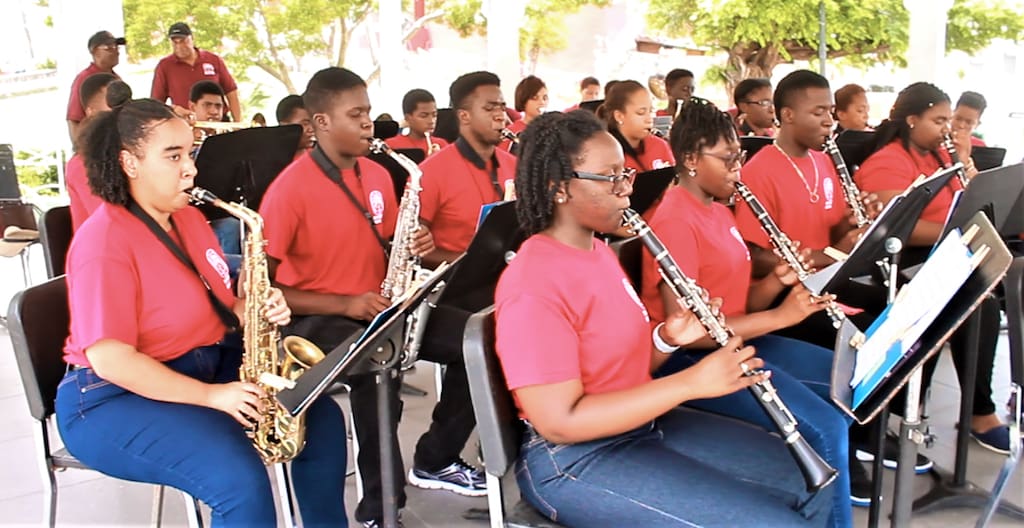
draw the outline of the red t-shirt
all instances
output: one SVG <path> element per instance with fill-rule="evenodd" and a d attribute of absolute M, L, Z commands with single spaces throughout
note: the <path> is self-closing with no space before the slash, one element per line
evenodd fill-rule
<path fill-rule="evenodd" d="M 516 157 L 498 148 L 491 159 L 484 162 L 468 144 L 461 138 L 422 163 L 421 217 L 430 227 L 436 247 L 446 251 L 465 252 L 476 230 L 482 205 L 502 200 L 506 182 L 515 180 Z M 497 181 L 502 190 L 501 195 L 494 187 L 491 177 L 491 170 L 496 170 Z"/>
<path fill-rule="evenodd" d="M 847 205 L 833 163 L 825 153 L 811 150 L 808 157 L 792 159 L 806 178 L 807 186 L 784 154 L 774 146 L 770 145 L 759 151 L 742 169 L 742 180 L 763 205 L 767 212 L 790 239 L 801 243 L 801 248 L 823 249 L 831 245 L 830 229 L 846 219 Z M 737 197 L 735 211 L 737 226 L 744 239 L 762 248 L 772 248 L 767 235 L 745 201 Z M 812 204 L 808 187 L 817 189 L 818 201 Z M 817 169 L 818 183 L 815 188 L 815 175 Z"/>
<path fill-rule="evenodd" d="M 721 203 L 705 204 L 683 187 L 674 186 L 666 192 L 662 203 L 649 225 L 669 251 L 681 271 L 708 291 L 712 298 L 723 298 L 722 313 L 727 316 L 745 314 L 750 284 L 751 264 L 749 252 L 738 230 L 731 212 Z M 665 313 L 658 287 L 662 279 L 658 271 L 658 265 L 648 251 L 643 251 L 642 297 L 654 323 L 664 321 Z"/>
<path fill-rule="evenodd" d="M 410 136 L 401 134 L 385 140 L 385 143 L 393 149 L 419 149 L 429 155 L 429 149 L 425 138 L 421 140 L 413 140 Z M 436 137 L 432 135 L 430 139 L 432 144 L 438 145 L 442 148 L 447 146 L 448 142 L 442 138 Z"/>
<path fill-rule="evenodd" d="M 591 251 L 574 248 L 538 233 L 523 243 L 515 258 L 503 273 L 498 283 L 495 296 L 496 314 L 496 348 L 510 390 L 535 385 L 552 384 L 579 379 L 587 395 L 628 389 L 650 381 L 651 332 L 647 312 L 609 247 L 597 239 Z"/>
<path fill-rule="evenodd" d="M 189 91 L 196 82 L 203 80 L 211 80 L 217 83 L 226 94 L 237 90 L 237 85 L 222 59 L 217 55 L 207 51 L 196 48 L 197 58 L 192 66 L 171 54 L 160 60 L 155 69 L 151 93 L 151 98 L 164 103 L 169 96 L 172 104 L 187 108 L 189 104 Z"/>
<path fill-rule="evenodd" d="M 888 190 L 904 191 L 921 175 L 931 175 L 941 168 L 940 161 L 930 153 L 920 154 L 912 146 L 909 152 L 902 145 L 898 138 L 867 158 L 854 175 L 856 183 L 862 191 L 873 192 Z M 955 191 L 963 189 L 957 177 L 952 177 L 924 210 L 920 219 L 940 224 L 945 223 Z M 939 151 L 943 163 L 949 163 L 948 155 L 943 151 Z"/>
<path fill-rule="evenodd" d="M 638 172 L 644 172 L 674 166 L 675 160 L 668 143 L 664 140 L 652 135 L 648 135 L 642 141 L 634 156 L 624 149 L 625 153 L 625 167 L 634 169 Z"/>
<path fill-rule="evenodd" d="M 969 138 L 972 146 L 976 146 L 985 147 L 986 145 L 985 141 L 978 137 L 971 134 L 970 138 Z"/>
<path fill-rule="evenodd" d="M 73 231 L 77 232 L 79 228 L 92 213 L 102 204 L 103 200 L 94 194 L 88 184 L 87 172 L 82 156 L 76 153 L 69 160 L 66 166 L 65 173 L 66 183 L 70 199 L 70 209 L 73 226 Z"/>
<path fill-rule="evenodd" d="M 66 120 L 76 122 L 82 121 L 85 117 L 85 112 L 84 105 L 80 98 L 80 88 L 83 82 L 92 75 L 104 72 L 94 63 L 90 63 L 90 65 L 78 74 L 73 81 L 66 114 Z M 120 78 L 115 72 L 110 71 L 116 78 Z"/>
<path fill-rule="evenodd" d="M 386 273 L 386 261 L 384 251 L 363 214 L 338 185 L 323 172 L 307 152 L 287 167 L 270 185 L 261 203 L 260 212 L 264 219 L 268 254 L 281 262 L 276 271 L 276 280 L 284 285 L 306 291 L 339 295 L 358 295 L 371 291 L 378 291 Z M 370 213 L 376 229 L 385 240 L 394 235 L 398 206 L 391 177 L 383 167 L 365 158 L 359 158 L 360 177 L 354 169 L 341 171 L 343 180 L 364 209 Z"/>
<path fill-rule="evenodd" d="M 174 359 L 197 347 L 216 343 L 224 336 L 226 329 L 213 307 L 199 277 L 171 253 L 146 225 L 124 207 L 103 203 L 74 235 L 66 262 L 71 319 L 70 334 L 64 349 L 66 362 L 77 365 L 90 366 L 84 351 L 102 339 L 114 339 L 135 347 L 140 352 L 162 362 Z M 175 228 L 171 234 L 203 275 L 219 299 L 231 308 L 235 301 L 226 264 L 215 235 L 198 209 L 189 207 L 171 215 Z"/>

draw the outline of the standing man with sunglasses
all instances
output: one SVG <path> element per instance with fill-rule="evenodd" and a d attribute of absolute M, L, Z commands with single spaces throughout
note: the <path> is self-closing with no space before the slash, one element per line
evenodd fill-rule
<path fill-rule="evenodd" d="M 93 62 L 76 76 L 72 84 L 67 110 L 66 118 L 71 139 L 74 144 L 79 126 L 86 116 L 86 103 L 81 100 L 80 89 L 83 82 L 92 75 L 99 73 L 109 73 L 117 79 L 121 79 L 112 69 L 119 64 L 119 47 L 126 44 L 124 37 L 116 38 L 108 31 L 99 31 L 88 39 L 88 47 Z"/>
<path fill-rule="evenodd" d="M 752 78 L 741 81 L 734 89 L 734 100 L 737 110 L 737 124 L 739 136 L 757 136 L 772 137 L 776 136 L 775 117 L 775 108 L 773 102 L 772 86 L 768 79 L 760 78 Z"/>
<path fill-rule="evenodd" d="M 231 121 L 240 121 L 241 113 L 236 83 L 220 56 L 195 47 L 192 31 L 188 25 L 183 22 L 177 22 L 169 28 L 168 37 L 173 47 L 173 52 L 159 61 L 155 69 L 151 93 L 153 99 L 164 103 L 170 97 L 172 108 L 176 114 L 191 121 L 195 121 L 195 114 L 189 111 L 189 92 L 191 87 L 199 81 L 208 80 L 216 82 L 225 92 Z"/>

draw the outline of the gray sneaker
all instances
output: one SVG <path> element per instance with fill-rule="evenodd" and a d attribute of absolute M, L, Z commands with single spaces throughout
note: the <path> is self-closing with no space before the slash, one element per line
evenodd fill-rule
<path fill-rule="evenodd" d="M 482 471 L 459 459 L 445 468 L 432 472 L 414 468 L 410 469 L 408 476 L 409 483 L 417 487 L 425 489 L 436 489 L 450 491 L 461 495 L 475 497 L 487 495 L 486 479 Z"/>

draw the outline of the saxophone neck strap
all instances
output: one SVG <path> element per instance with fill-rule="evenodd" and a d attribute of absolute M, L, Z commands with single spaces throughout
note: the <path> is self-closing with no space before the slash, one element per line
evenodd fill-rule
<path fill-rule="evenodd" d="M 386 259 L 389 254 L 389 243 L 382 236 L 373 220 L 372 215 L 357 198 L 343 180 L 340 170 L 326 155 L 323 151 L 321 146 L 318 142 L 311 152 L 311 157 L 325 175 L 333 182 L 338 185 L 351 202 L 366 220 L 370 228 L 384 252 Z M 359 164 L 357 159 L 354 168 L 357 179 L 361 179 L 361 173 Z"/>
<path fill-rule="evenodd" d="M 232 331 L 240 327 L 239 319 L 234 312 L 217 297 L 208 281 L 198 269 L 183 248 L 179 246 L 161 226 L 133 200 L 129 200 L 127 207 L 130 213 L 139 219 L 173 255 L 197 276 L 206 290 L 210 302 L 221 321 Z M 173 220 L 170 221 L 173 229 Z M 184 237 L 181 241 L 184 245 Z"/>

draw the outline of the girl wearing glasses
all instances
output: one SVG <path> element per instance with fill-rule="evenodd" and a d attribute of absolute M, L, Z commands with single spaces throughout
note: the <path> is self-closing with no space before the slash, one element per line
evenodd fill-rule
<path fill-rule="evenodd" d="M 756 348 L 773 374 L 773 382 L 799 422 L 799 430 L 818 453 L 841 474 L 831 486 L 835 496 L 830 508 L 829 526 L 849 526 L 852 522 L 849 495 L 847 420 L 831 403 L 829 391 L 832 351 L 814 345 L 769 334 L 781 328 L 793 325 L 824 308 L 823 299 L 813 297 L 797 280 L 795 273 L 784 264 L 775 267 L 773 274 L 752 282 L 750 256 L 730 210 L 719 202 L 733 196 L 744 156 L 729 116 L 704 100 L 692 98 L 671 129 L 671 142 L 679 163 L 678 184 L 669 189 L 649 224 L 674 257 L 682 272 L 708 290 L 709 296 L 722 299 L 721 310 L 731 328 Z M 657 264 L 647 251 L 643 256 L 642 293 L 653 323 L 671 319 L 684 310 L 661 279 Z M 723 397 L 692 402 L 693 407 L 747 421 L 773 431 L 773 426 L 749 392 L 737 392 Z M 706 335 L 671 356 L 656 375 L 684 372 L 714 354 L 715 343 Z M 792 288 L 777 308 L 767 309 L 786 287 Z"/>
<path fill-rule="evenodd" d="M 595 232 L 611 232 L 619 225 L 632 189 L 624 167 L 624 156 L 615 138 L 588 111 L 548 114 L 541 116 L 523 133 L 521 159 L 516 171 L 517 205 L 520 227 L 531 234 L 501 277 L 496 292 L 496 349 L 525 428 L 516 474 L 523 496 L 545 516 L 567 526 L 765 525 L 778 526 L 822 526 L 829 515 L 830 487 L 812 497 L 805 492 L 803 480 L 779 439 L 758 428 L 696 410 L 678 407 L 683 402 L 731 394 L 767 376 L 743 377 L 743 368 L 763 365 L 750 347 L 738 349 L 738 338 L 684 370 L 652 381 L 651 373 L 677 345 L 691 343 L 705 334 L 691 313 L 676 310 L 652 336 L 649 315 L 608 246 L 594 238 Z"/>
<path fill-rule="evenodd" d="M 654 111 L 650 92 L 638 82 L 630 80 L 616 83 L 606 94 L 605 102 L 598 108 L 597 115 L 607 123 L 608 130 L 621 146 L 625 156 L 625 167 L 641 172 L 645 172 L 675 165 L 675 160 L 667 142 L 663 139 L 652 134 Z"/>

